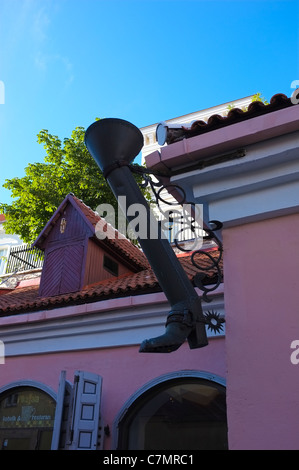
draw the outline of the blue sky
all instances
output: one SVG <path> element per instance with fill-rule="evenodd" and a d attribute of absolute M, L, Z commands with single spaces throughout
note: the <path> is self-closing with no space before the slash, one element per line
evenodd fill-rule
<path fill-rule="evenodd" d="M 43 161 L 45 154 L 43 147 L 37 143 L 36 135 L 42 128 L 63 139 L 69 136 L 76 126 L 88 127 L 97 117 L 115 117 L 125 119 L 141 127 L 234 100 L 259 92 L 268 100 L 276 93 L 292 94 L 291 82 L 299 79 L 299 0 L 272 1 L 268 0 L 208 0 L 0 0 L 0 81 L 5 86 L 4 103 L 0 95 L 0 202 L 10 202 L 10 192 L 2 187 L 5 179 L 22 176 L 28 163 Z"/>

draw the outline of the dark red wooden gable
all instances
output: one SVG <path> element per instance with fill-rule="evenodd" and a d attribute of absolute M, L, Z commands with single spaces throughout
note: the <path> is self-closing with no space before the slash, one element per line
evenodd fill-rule
<path fill-rule="evenodd" d="M 126 260 L 122 261 L 117 253 L 112 253 L 111 248 L 98 244 L 92 225 L 69 196 L 57 210 L 38 238 L 35 244 L 44 250 L 45 258 L 41 278 L 39 293 L 42 297 L 59 295 L 78 291 L 90 284 L 118 276 L 132 271 Z"/>

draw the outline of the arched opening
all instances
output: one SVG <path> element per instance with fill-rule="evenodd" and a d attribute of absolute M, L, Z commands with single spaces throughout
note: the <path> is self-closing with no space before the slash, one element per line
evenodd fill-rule
<path fill-rule="evenodd" d="M 0 450 L 47 450 L 51 448 L 51 444 L 54 422 L 56 403 L 53 397 L 44 391 L 32 386 L 20 386 L 10 388 L 0 395 Z"/>
<path fill-rule="evenodd" d="M 132 402 L 127 411 L 118 423 L 118 449 L 139 450 L 223 450 L 228 448 L 227 439 L 226 396 L 226 388 L 222 385 L 202 377 L 179 377 L 164 381 L 148 389 Z"/>

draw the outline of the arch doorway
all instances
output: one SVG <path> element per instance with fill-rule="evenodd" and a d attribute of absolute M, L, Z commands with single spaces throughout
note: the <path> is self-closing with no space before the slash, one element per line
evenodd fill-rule
<path fill-rule="evenodd" d="M 226 396 L 226 388 L 219 383 L 200 377 L 185 376 L 165 380 L 141 393 L 131 404 L 124 415 L 118 423 L 118 449 L 139 450 L 224 450 L 228 448 L 227 439 Z"/>
<path fill-rule="evenodd" d="M 22 386 L 11 388 L 0 395 L 0 450 L 47 450 L 51 448 L 51 444 L 54 422 L 56 402 L 51 395 L 35 387 Z"/>

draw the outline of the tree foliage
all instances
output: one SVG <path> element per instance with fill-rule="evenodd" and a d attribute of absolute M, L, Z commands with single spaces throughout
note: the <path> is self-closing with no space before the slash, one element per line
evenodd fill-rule
<path fill-rule="evenodd" d="M 46 130 L 41 130 L 37 137 L 38 143 L 43 144 L 46 154 L 43 163 L 29 163 L 25 170 L 25 176 L 20 178 L 16 177 L 5 181 L 3 186 L 11 191 L 13 202 L 9 204 L 0 204 L 0 212 L 4 213 L 6 218 L 5 225 L 5 233 L 14 233 L 19 235 L 24 242 L 29 243 L 34 241 L 67 194 L 72 193 L 94 210 L 100 203 L 108 203 L 112 205 L 117 213 L 117 202 L 101 171 L 89 153 L 84 143 L 85 128 L 77 127 L 73 131 L 70 138 L 65 138 L 63 142 L 56 136 L 51 134 Z"/>
<path fill-rule="evenodd" d="M 262 96 L 263 95 L 259 92 L 254 95 L 253 94 L 252 101 L 252 102 L 257 101 L 263 102 L 266 106 L 267 105 L 270 103 Z"/>

